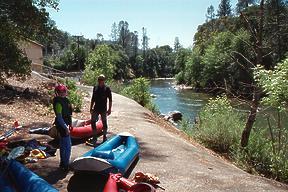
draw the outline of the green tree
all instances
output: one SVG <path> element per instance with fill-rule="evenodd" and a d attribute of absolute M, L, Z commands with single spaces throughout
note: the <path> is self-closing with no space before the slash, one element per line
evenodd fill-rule
<path fill-rule="evenodd" d="M 264 104 L 272 106 L 280 110 L 288 110 L 288 59 L 287 59 L 280 63 L 276 66 L 274 70 L 267 70 L 262 66 L 258 65 L 254 72 L 255 78 L 257 82 L 263 89 L 267 95 L 263 98 L 263 100 Z"/>
<path fill-rule="evenodd" d="M 251 39 L 251 37 L 247 30 L 241 29 L 233 36 L 231 44 L 232 48 L 231 56 L 233 59 L 229 69 L 231 75 L 230 82 L 227 82 L 230 86 L 232 90 L 228 90 L 230 91 L 236 95 L 241 95 L 245 97 L 251 93 L 251 87 L 250 87 L 246 85 L 250 85 L 253 81 L 253 75 L 252 66 L 250 61 L 256 60 L 255 59 L 255 55 L 253 54 L 253 50 L 249 43 L 248 43 Z"/>
<path fill-rule="evenodd" d="M 259 65 L 255 68 L 254 73 L 255 79 L 257 83 L 263 90 L 266 94 L 262 99 L 262 103 L 275 109 L 277 109 L 277 116 L 271 119 L 275 119 L 273 124 L 269 119 L 271 118 L 267 118 L 269 130 L 269 138 L 270 149 L 272 145 L 272 150 L 270 150 L 269 159 L 271 163 L 270 163 L 269 167 L 273 174 L 279 179 L 284 181 L 288 179 L 288 172 L 286 171 L 288 167 L 287 161 L 287 157 L 288 153 L 287 149 L 288 141 L 287 143 L 288 133 L 287 125 L 285 122 L 287 118 L 288 102 L 288 59 L 286 59 L 280 63 L 272 70 L 264 69 L 264 67 Z"/>
<path fill-rule="evenodd" d="M 211 5 L 207 8 L 206 21 L 207 22 L 208 22 L 214 19 L 215 19 L 215 10 L 213 5 Z"/>
<path fill-rule="evenodd" d="M 138 53 L 138 46 L 139 44 L 138 33 L 137 31 L 133 31 L 135 32 L 131 34 L 131 48 L 130 53 L 131 51 L 131 56 L 129 57 L 129 61 L 131 65 L 133 71 L 136 71 L 137 69 L 137 65 L 136 60 Z"/>
<path fill-rule="evenodd" d="M 174 52 L 177 52 L 181 47 L 180 40 L 179 42 L 179 37 L 175 37 L 174 44 Z"/>
<path fill-rule="evenodd" d="M 147 59 L 147 52 L 149 48 L 148 45 L 148 39 L 149 41 L 147 34 L 147 29 L 143 27 L 142 28 L 142 50 L 143 66 L 143 74 L 141 74 L 147 77 L 148 77 L 149 72 L 148 72 L 151 68 L 150 66 L 149 68 L 149 63 L 146 62 L 150 59 Z"/>
<path fill-rule="evenodd" d="M 135 68 L 134 72 L 136 77 L 139 77 L 143 75 L 144 73 L 144 60 L 143 55 L 139 55 L 141 54 L 137 55 L 136 59 Z"/>
<path fill-rule="evenodd" d="M 176 76 L 175 76 L 177 84 L 185 84 L 186 82 L 185 77 L 186 67 L 186 63 L 188 58 L 189 52 L 187 49 L 182 48 L 176 53 L 175 57 L 174 66 L 174 70 L 176 74 Z"/>
<path fill-rule="evenodd" d="M 251 5 L 255 4 L 255 2 L 257 0 L 238 0 L 238 2 L 236 6 L 236 11 L 239 13 L 244 10 L 248 8 L 250 4 Z"/>
<path fill-rule="evenodd" d="M 110 35 L 112 43 L 113 42 L 117 42 L 118 38 L 118 28 L 116 23 L 115 21 L 112 25 L 111 30 L 111 35 Z"/>
<path fill-rule="evenodd" d="M 187 55 L 188 57 L 189 51 L 187 49 L 181 48 L 176 54 L 175 61 L 174 65 L 175 73 L 178 73 L 182 71 L 185 71 L 185 64 L 187 60 Z"/>
<path fill-rule="evenodd" d="M 130 78 L 132 76 L 130 73 L 130 68 L 131 68 L 129 64 L 129 58 L 125 51 L 123 50 L 121 46 L 117 45 L 113 45 L 115 46 L 109 46 L 112 48 L 111 51 L 111 59 L 113 62 L 115 72 L 113 76 L 114 79 L 119 80 Z"/>
<path fill-rule="evenodd" d="M 96 36 L 96 47 L 98 44 L 102 44 L 104 40 L 104 38 L 102 34 L 101 33 L 97 33 Z"/>
<path fill-rule="evenodd" d="M 148 49 L 147 54 L 146 52 L 146 57 L 143 61 L 143 63 L 147 63 L 146 64 L 145 68 L 143 68 L 143 74 L 147 77 L 155 78 L 156 77 L 171 77 L 173 72 L 173 59 L 172 57 L 173 53 L 173 49 L 168 45 L 164 45 L 166 46 L 157 47 L 152 49 Z"/>
<path fill-rule="evenodd" d="M 285 58 L 285 52 L 287 52 L 288 48 L 287 42 L 288 38 L 288 34 L 286 32 L 288 29 L 288 2 L 283 0 L 268 0 L 266 4 L 266 13 L 265 17 L 266 17 L 264 24 L 265 30 L 265 34 L 264 32 L 265 39 L 267 39 L 271 48 L 270 50 L 273 51 L 273 61 L 274 61 L 272 65 L 274 66 L 279 62 Z"/>
<path fill-rule="evenodd" d="M 49 20 L 48 12 L 46 11 L 46 7 L 51 7 L 56 9 L 58 4 L 58 0 L 26 0 L 24 1 L 11 0 L 7 1 L 1 1 L 0 6 L 0 73 L 0 81 L 3 81 L 5 79 L 5 75 L 17 75 L 21 76 L 29 74 L 30 68 L 30 63 L 19 48 L 17 44 L 24 40 L 27 38 L 31 39 L 35 39 L 36 34 L 41 34 L 45 35 L 49 31 L 51 22 Z M 34 18 L 32 19 L 26 19 L 28 18 Z"/>
<path fill-rule="evenodd" d="M 157 71 L 159 71 L 159 57 L 157 51 L 154 49 L 148 49 L 145 55 L 146 55 L 145 59 L 143 61 L 144 66 L 143 69 L 143 75 L 146 77 L 154 78 L 157 77 Z"/>
<path fill-rule="evenodd" d="M 79 46 L 79 49 L 75 42 L 73 42 L 61 52 L 61 54 L 47 58 L 46 62 L 51 66 L 59 70 L 69 71 L 70 70 L 74 70 L 78 69 L 78 63 L 80 64 L 80 68 L 83 69 L 84 69 L 84 65 L 86 61 L 87 53 L 88 55 L 86 48 L 85 50 L 84 46 Z"/>
<path fill-rule="evenodd" d="M 174 53 L 172 48 L 168 45 L 164 45 L 166 46 L 162 46 L 158 47 L 155 49 L 157 53 L 158 59 L 158 65 L 157 76 L 160 77 L 172 77 L 174 74 L 174 57 L 175 53 Z M 181 50 L 182 48 L 178 49 Z"/>
<path fill-rule="evenodd" d="M 200 84 L 203 79 L 202 74 L 203 76 L 203 64 L 201 63 L 202 61 L 200 48 L 197 46 L 195 46 L 190 54 L 190 55 L 187 56 L 187 60 L 185 64 L 185 70 L 184 75 L 185 83 L 186 81 L 189 85 L 193 85 L 196 88 L 200 88 Z M 202 86 L 204 87 L 203 83 Z"/>
<path fill-rule="evenodd" d="M 145 56 L 147 49 L 148 51 L 149 46 L 148 45 L 148 41 L 149 39 L 147 35 L 147 29 L 143 27 L 142 30 L 142 49 L 143 57 L 145 60 Z"/>
<path fill-rule="evenodd" d="M 203 76 L 204 80 L 208 86 L 212 86 L 212 87 L 216 85 L 220 87 L 224 85 L 224 81 L 229 79 L 229 67 L 232 62 L 232 58 L 231 58 L 230 54 L 232 51 L 231 43 L 232 45 L 231 33 L 229 32 L 224 32 L 217 34 L 214 38 L 214 43 L 209 46 L 208 46 L 202 59 L 203 65 Z"/>
<path fill-rule="evenodd" d="M 41 34 L 37 34 L 35 38 L 38 41 L 43 45 L 44 45 L 44 56 L 51 55 L 57 55 L 62 51 L 67 48 L 72 41 L 72 38 L 70 34 L 64 31 L 58 29 L 55 25 L 57 25 L 52 20 L 51 25 L 51 30 L 48 31 L 47 34 L 43 35 Z"/>
<path fill-rule="evenodd" d="M 231 7 L 230 0 L 221 0 L 221 1 L 218 8 L 217 15 L 220 17 L 230 16 L 232 15 L 232 11 Z"/>
<path fill-rule="evenodd" d="M 97 77 L 101 74 L 104 74 L 108 80 L 111 80 L 115 74 L 115 59 L 114 61 L 115 56 L 114 55 L 115 53 L 113 49 L 107 45 L 103 44 L 105 45 L 100 45 L 95 48 L 95 50 L 90 53 L 89 52 L 88 58 L 85 64 L 85 68 L 83 77 L 83 81 L 87 84 L 91 85 L 95 85 L 97 81 Z"/>
<path fill-rule="evenodd" d="M 129 45 L 130 37 L 129 25 L 127 21 L 120 21 L 118 25 L 118 32 L 119 36 L 118 41 L 119 45 L 121 45 L 126 51 Z"/>
<path fill-rule="evenodd" d="M 143 106 L 147 106 L 150 105 L 152 100 L 150 94 L 149 90 L 150 88 L 150 83 L 147 79 L 143 78 L 137 78 L 132 81 L 131 85 L 130 85 L 123 90 L 122 93 L 123 94 L 134 100 Z"/>

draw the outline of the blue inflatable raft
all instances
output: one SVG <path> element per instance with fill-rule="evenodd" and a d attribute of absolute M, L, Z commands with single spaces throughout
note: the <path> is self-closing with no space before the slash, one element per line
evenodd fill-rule
<path fill-rule="evenodd" d="M 0 191 L 3 192 L 15 192 L 15 191 L 11 186 L 7 179 L 8 178 L 2 177 L 0 177 Z"/>
<path fill-rule="evenodd" d="M 23 165 L 15 160 L 10 160 L 8 164 L 8 168 L 5 179 L 1 180 L 0 185 L 0 191 L 7 191 L 32 192 L 59 192 L 47 182 L 34 173 L 28 169 Z M 12 188 L 10 184 L 12 184 L 13 188 Z M 8 180 L 10 181 L 8 185 Z"/>
<path fill-rule="evenodd" d="M 109 172 L 117 173 L 119 172 L 125 174 L 133 162 L 138 158 L 139 154 L 139 146 L 134 136 L 128 133 L 122 133 L 113 137 L 107 141 L 95 148 L 89 151 L 80 157 L 76 159 L 72 162 L 71 167 L 76 171 L 91 171 L 100 172 L 109 170 Z"/>

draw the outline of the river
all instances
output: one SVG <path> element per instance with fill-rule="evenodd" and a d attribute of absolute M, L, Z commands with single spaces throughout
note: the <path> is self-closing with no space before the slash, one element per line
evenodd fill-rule
<path fill-rule="evenodd" d="M 195 117 L 196 117 L 201 109 L 207 102 L 209 98 L 210 97 L 206 94 L 201 93 L 197 93 L 191 90 L 177 90 L 174 88 L 175 84 L 173 83 L 174 79 L 166 79 L 164 80 L 161 79 L 157 80 L 151 80 L 151 88 L 150 90 L 151 94 L 155 95 L 154 99 L 154 103 L 155 103 L 162 114 L 166 114 L 171 111 L 175 111 L 175 110 L 179 111 L 183 114 L 184 118 L 189 120 L 193 122 Z"/>
<path fill-rule="evenodd" d="M 168 112 L 176 110 L 181 112 L 183 114 L 184 118 L 188 120 L 193 123 L 195 118 L 198 114 L 201 109 L 208 101 L 211 96 L 203 93 L 197 93 L 191 90 L 177 90 L 174 88 L 175 84 L 173 83 L 174 79 L 164 80 L 151 80 L 151 88 L 150 90 L 151 94 L 157 96 L 153 98 L 155 103 L 162 114 L 167 114 Z M 260 127 L 267 127 L 267 114 L 269 114 L 271 123 L 274 124 L 276 123 L 275 120 L 277 117 L 277 111 L 271 108 L 267 108 L 262 106 L 257 114 L 256 123 L 255 121 L 255 126 Z M 246 121 L 245 118 L 247 117 L 249 110 L 249 106 L 240 103 L 234 100 L 233 105 L 236 110 L 243 113 L 243 120 Z M 284 115 L 282 123 L 288 128 L 288 121 L 287 114 L 281 114 Z"/>

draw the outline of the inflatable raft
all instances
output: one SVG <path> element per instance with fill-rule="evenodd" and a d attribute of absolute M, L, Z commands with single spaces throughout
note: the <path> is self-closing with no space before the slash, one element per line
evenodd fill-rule
<path fill-rule="evenodd" d="M 72 118 L 72 127 L 73 127 L 70 131 L 70 136 L 74 139 L 79 139 L 88 138 L 93 136 L 93 132 L 90 120 L 80 120 Z M 99 136 L 103 134 L 103 124 L 100 118 L 96 123 L 96 134 Z M 48 135 L 49 135 L 54 138 L 59 138 L 60 136 L 55 126 L 54 126 L 48 131 Z"/>
<path fill-rule="evenodd" d="M 34 173 L 28 169 L 23 165 L 15 160 L 10 160 L 8 164 L 8 168 L 6 173 L 5 174 L 1 179 L 0 184 L 0 191 L 6 192 L 10 191 L 29 192 L 56 192 L 58 191 L 47 182 Z"/>
<path fill-rule="evenodd" d="M 70 136 L 73 138 L 79 139 L 84 138 L 88 138 L 93 136 L 93 132 L 90 120 L 74 120 L 76 121 L 72 121 L 72 125 L 73 129 L 70 132 Z M 96 131 L 97 135 L 101 135 L 103 132 L 103 125 L 101 119 L 99 119 L 96 123 Z"/>
<path fill-rule="evenodd" d="M 135 192 L 156 192 L 155 188 L 151 185 L 147 183 L 137 183 L 131 180 L 125 178 L 120 174 L 112 174 L 110 173 L 109 177 L 105 185 L 103 192 L 116 192 L 120 191 Z"/>
<path fill-rule="evenodd" d="M 110 139 L 97 147 L 89 151 L 80 157 L 76 159 L 72 162 L 71 167 L 76 171 L 91 171 L 100 172 L 104 171 L 116 173 L 120 173 L 124 175 L 133 162 L 138 158 L 139 154 L 139 146 L 134 136 L 128 133 L 123 133 L 115 136 Z"/>
<path fill-rule="evenodd" d="M 3 192 L 15 192 L 15 191 L 10 184 L 7 179 L 7 178 L 0 176 L 0 191 Z"/>

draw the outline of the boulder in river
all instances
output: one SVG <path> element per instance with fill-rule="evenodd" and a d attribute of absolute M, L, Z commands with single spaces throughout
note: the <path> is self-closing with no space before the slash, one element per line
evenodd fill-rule
<path fill-rule="evenodd" d="M 182 113 L 179 111 L 172 111 L 168 113 L 168 117 L 170 117 L 167 119 L 171 119 L 176 122 L 180 120 L 182 120 Z"/>

